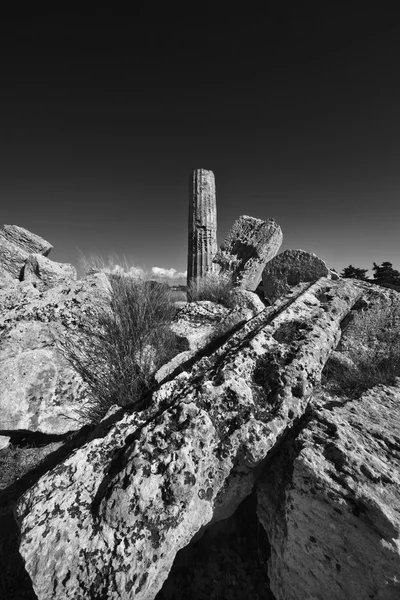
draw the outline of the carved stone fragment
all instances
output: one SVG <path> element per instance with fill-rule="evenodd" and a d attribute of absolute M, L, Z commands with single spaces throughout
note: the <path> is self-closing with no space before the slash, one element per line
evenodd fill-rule
<path fill-rule="evenodd" d="M 214 270 L 214 266 L 212 260 L 217 251 L 217 226 L 216 203 L 215 180 L 213 172 L 209 170 L 201 169 L 195 169 L 192 174 L 190 180 L 188 243 L 188 254 L 187 277 L 188 284 L 195 285 L 198 280 Z"/>
<path fill-rule="evenodd" d="M 272 218 L 266 221 L 248 216 L 240 216 L 234 223 L 214 259 L 214 263 L 220 266 L 220 277 L 230 277 L 235 286 L 252 291 L 256 289 L 261 280 L 263 270 L 267 262 L 275 256 L 281 246 L 283 235 L 280 227 Z"/>

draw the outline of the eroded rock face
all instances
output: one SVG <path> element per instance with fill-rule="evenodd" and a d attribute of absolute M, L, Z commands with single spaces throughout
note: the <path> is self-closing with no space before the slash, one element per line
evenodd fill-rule
<path fill-rule="evenodd" d="M 77 279 L 77 273 L 75 268 L 72 264 L 54 262 L 40 254 L 31 254 L 27 259 L 23 271 L 23 280 L 31 283 L 40 289 L 46 289 L 60 284 L 67 281 Z"/>
<path fill-rule="evenodd" d="M 0 266 L 6 271 L 11 274 L 12 278 L 20 279 L 22 269 L 28 256 L 33 253 L 38 253 L 42 255 L 47 256 L 52 249 L 52 245 L 42 238 L 21 227 L 13 225 L 4 225 L 2 230 L 0 230 Z"/>
<path fill-rule="evenodd" d="M 85 387 L 79 375 L 73 370 L 57 347 L 57 340 L 67 334 L 68 330 L 77 326 L 81 317 L 95 309 L 95 305 L 101 301 L 102 294 L 106 293 L 106 276 L 98 275 L 82 281 L 60 286 L 41 293 L 29 284 L 20 284 L 22 293 L 6 297 L 10 303 L 0 316 L 0 398 L 1 430 L 6 431 L 26 430 L 50 434 L 62 434 L 79 428 L 83 425 L 77 413 L 86 395 Z"/>
<path fill-rule="evenodd" d="M 178 550 L 188 544 L 194 535 L 214 519 L 229 516 L 251 490 L 255 475 L 254 469 L 274 449 L 284 433 L 304 412 L 330 350 L 336 346 L 340 333 L 340 322 L 363 292 L 362 286 L 349 281 L 331 282 L 325 279 L 261 312 L 209 355 L 196 362 L 191 370 L 162 385 L 153 395 L 151 407 L 140 413 L 128 414 L 93 433 L 92 439 L 44 477 L 21 498 L 17 511 L 21 530 L 20 550 L 39 600 L 101 598 L 151 600 L 162 586 Z"/>
<path fill-rule="evenodd" d="M 266 264 L 262 274 L 262 279 L 265 298 L 271 303 L 275 302 L 277 298 L 286 294 L 290 288 L 297 285 L 302 282 L 310 282 L 318 280 L 321 277 L 325 277 L 329 276 L 330 272 L 325 263 L 314 254 L 300 250 L 287 250 L 273 258 Z"/>
<path fill-rule="evenodd" d="M 236 220 L 213 260 L 214 263 L 220 267 L 220 273 L 222 277 L 228 277 L 232 279 L 235 286 L 252 291 L 256 289 L 261 280 L 264 267 L 277 253 L 281 245 L 283 237 L 281 229 L 277 223 L 272 219 L 266 221 L 245 215 Z"/>
<path fill-rule="evenodd" d="M 397 599 L 400 595 L 400 418 L 399 414 L 400 388 L 379 386 L 364 395 L 360 400 L 345 403 L 335 402 L 329 403 L 327 398 L 319 398 L 326 405 L 316 409 L 305 429 L 273 458 L 258 485 L 259 517 L 267 532 L 272 548 L 269 570 L 272 590 L 277 600 L 305 600 L 311 598 L 325 600 Z"/>

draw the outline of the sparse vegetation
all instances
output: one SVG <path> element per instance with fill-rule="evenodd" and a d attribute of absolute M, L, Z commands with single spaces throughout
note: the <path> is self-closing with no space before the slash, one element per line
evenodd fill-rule
<path fill-rule="evenodd" d="M 211 273 L 196 282 L 194 281 L 189 284 L 187 291 L 188 302 L 206 300 L 221 304 L 229 308 L 233 308 L 234 304 L 234 300 L 230 292 L 233 290 L 233 283 L 231 279 L 222 277 L 217 274 Z"/>
<path fill-rule="evenodd" d="M 347 395 L 351 397 L 359 397 L 367 390 L 378 384 L 394 385 L 396 377 L 400 377 L 400 305 L 393 305 L 388 307 L 378 306 L 372 309 L 356 313 L 346 333 L 350 343 L 346 349 L 345 355 L 348 360 L 347 365 L 340 364 L 329 360 L 324 370 L 324 381 L 338 393 Z"/>
<path fill-rule="evenodd" d="M 87 401 L 80 412 L 85 418 L 95 422 L 99 421 L 113 404 L 138 410 L 144 407 L 151 391 L 155 386 L 154 372 L 180 351 L 176 336 L 171 331 L 169 326 L 176 311 L 167 285 L 130 277 L 125 274 L 109 273 L 110 291 L 108 304 L 100 309 L 96 323 L 86 318 L 77 331 L 63 340 L 60 344 L 65 356 L 81 376 L 89 391 Z"/>

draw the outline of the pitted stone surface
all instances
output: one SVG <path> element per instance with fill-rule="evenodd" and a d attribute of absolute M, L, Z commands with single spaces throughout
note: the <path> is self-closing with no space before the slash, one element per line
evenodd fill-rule
<path fill-rule="evenodd" d="M 368 598 L 395 600 L 400 596 L 400 388 L 380 385 L 366 393 L 361 399 L 349 402 L 332 402 L 321 396 L 320 403 L 326 405 L 316 409 L 310 421 L 301 433 L 280 449 L 264 472 L 258 486 L 258 513 L 272 546 L 269 571 L 272 592 L 277 600 L 305 600 L 311 598 L 327 600 L 364 600 Z"/>
<path fill-rule="evenodd" d="M 83 424 L 77 413 L 87 393 L 79 375 L 73 370 L 57 347 L 57 340 L 64 337 L 70 329 L 76 329 L 83 315 L 92 313 L 101 302 L 102 296 L 106 294 L 107 280 L 106 275 L 97 275 L 81 281 L 59 286 L 42 293 L 28 283 L 19 284 L 18 293 L 8 295 L 0 317 L 0 430 L 25 430 L 50 434 L 61 434 L 80 428 Z"/>
<path fill-rule="evenodd" d="M 151 407 L 142 413 L 128 414 L 99 432 L 55 469 L 44 476 L 21 499 L 17 510 L 21 531 L 20 551 L 39 600 L 82 600 L 92 597 L 123 600 L 152 600 L 162 585 L 178 550 L 189 543 L 196 533 L 218 515 L 228 515 L 251 490 L 253 470 L 268 455 L 288 429 L 304 412 L 330 350 L 336 346 L 340 333 L 340 322 L 363 292 L 363 288 L 350 281 L 338 282 L 323 279 L 307 289 L 294 294 L 260 313 L 211 353 L 195 363 L 191 370 L 162 385 L 153 395 Z"/>
<path fill-rule="evenodd" d="M 252 291 L 256 289 L 261 280 L 264 267 L 277 253 L 281 245 L 283 238 L 281 228 L 272 218 L 266 221 L 245 215 L 236 220 L 214 258 L 214 263 L 219 266 L 221 277 L 231 278 L 235 286 Z"/>
<path fill-rule="evenodd" d="M 271 303 L 281 296 L 285 295 L 291 287 L 295 286 L 302 282 L 310 282 L 315 281 L 322 277 L 330 276 L 331 273 L 324 262 L 314 254 L 300 250 L 287 250 L 276 256 L 266 264 L 262 274 L 262 279 L 265 298 Z"/>

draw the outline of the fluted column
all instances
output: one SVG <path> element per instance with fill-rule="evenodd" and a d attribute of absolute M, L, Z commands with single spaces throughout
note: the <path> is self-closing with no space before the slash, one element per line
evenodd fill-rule
<path fill-rule="evenodd" d="M 188 238 L 188 254 L 187 277 L 188 285 L 197 282 L 208 273 L 215 270 L 216 266 L 211 262 L 217 251 L 217 225 L 215 179 L 212 171 L 203 169 L 195 169 L 191 175 L 190 182 L 189 209 Z"/>

